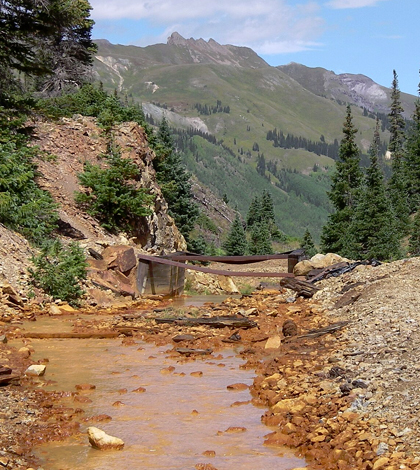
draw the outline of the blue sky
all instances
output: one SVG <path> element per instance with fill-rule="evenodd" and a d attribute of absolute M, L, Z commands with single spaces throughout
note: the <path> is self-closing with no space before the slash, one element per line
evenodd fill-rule
<path fill-rule="evenodd" d="M 420 62 L 420 0 L 313 0 L 215 0 L 194 2 L 190 0 L 123 0 L 91 0 L 92 10 L 91 16 L 95 21 L 93 35 L 94 39 L 106 39 L 115 44 L 144 46 L 165 42 L 172 32 L 176 31 L 186 38 L 214 39 L 221 44 L 230 44 L 250 47 L 273 66 L 296 62 L 311 67 L 321 67 L 339 73 L 365 74 L 381 85 L 389 87 L 392 81 L 393 69 L 397 71 L 401 91 L 416 95 L 418 91 Z"/>

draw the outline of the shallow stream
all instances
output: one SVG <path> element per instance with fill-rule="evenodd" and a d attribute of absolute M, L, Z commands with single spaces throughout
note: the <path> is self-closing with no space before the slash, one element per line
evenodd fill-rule
<path fill-rule="evenodd" d="M 79 393 L 89 399 L 87 403 L 75 402 L 70 397 L 64 406 L 84 409 L 86 416 L 105 414 L 113 419 L 107 422 L 82 424 L 82 434 L 62 442 L 45 444 L 35 449 L 36 456 L 41 458 L 43 468 L 50 470 L 82 470 L 183 469 L 194 469 L 197 464 L 210 464 L 219 470 L 262 470 L 270 469 L 287 470 L 305 465 L 303 460 L 294 457 L 292 452 L 263 446 L 264 436 L 271 430 L 260 423 L 263 410 L 250 405 L 250 390 L 230 391 L 227 386 L 237 383 L 251 385 L 254 377 L 253 371 L 239 369 L 243 362 L 232 349 L 191 361 L 169 357 L 170 345 L 160 347 L 140 341 L 130 345 L 123 345 L 120 339 L 35 339 L 31 341 L 35 351 L 34 360 L 48 358 L 47 371 L 42 381 L 50 383 L 44 389 L 74 391 L 77 384 L 88 383 L 97 386 L 93 391 Z M 85 430 L 90 424 L 124 440 L 125 446 L 122 451 L 97 451 L 89 445 Z M 23 326 L 33 331 L 46 332 L 51 331 L 66 332 L 76 317 L 44 318 Z"/>

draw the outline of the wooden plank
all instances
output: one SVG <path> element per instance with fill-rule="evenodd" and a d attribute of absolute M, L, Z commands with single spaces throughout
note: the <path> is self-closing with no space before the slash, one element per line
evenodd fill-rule
<path fill-rule="evenodd" d="M 158 323 L 172 323 L 181 326 L 189 326 L 204 325 L 216 328 L 230 327 L 239 328 L 253 328 L 257 326 L 257 323 L 247 318 L 239 317 L 227 316 L 222 317 L 214 317 L 210 318 L 206 317 L 196 318 L 189 318 L 185 317 L 177 318 L 153 318 Z"/>
<path fill-rule="evenodd" d="M 22 335 L 27 338 L 37 339 L 41 339 L 56 338 L 56 339 L 65 338 L 86 339 L 93 338 L 99 339 L 110 338 L 116 338 L 121 334 L 120 331 L 107 331 L 105 332 L 96 332 L 74 333 L 75 332 L 64 333 L 48 332 L 50 333 L 34 332 L 26 332 Z"/>
<path fill-rule="evenodd" d="M 319 289 L 312 284 L 306 281 L 290 278 L 285 278 L 280 281 L 280 286 L 293 290 L 300 296 L 307 298 L 312 297 Z"/>
<path fill-rule="evenodd" d="M 0 385 L 8 385 L 12 383 L 18 383 L 20 378 L 20 376 L 12 374 L 8 375 L 1 375 L 0 378 Z"/>
<path fill-rule="evenodd" d="M 176 348 L 176 352 L 186 355 L 191 355 L 193 354 L 204 355 L 210 354 L 214 351 L 210 348 L 204 349 L 182 348 Z"/>

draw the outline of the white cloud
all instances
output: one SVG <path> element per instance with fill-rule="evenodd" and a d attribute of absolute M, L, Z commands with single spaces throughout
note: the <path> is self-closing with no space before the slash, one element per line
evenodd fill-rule
<path fill-rule="evenodd" d="M 212 38 L 222 44 L 231 44 L 250 47 L 259 52 L 272 53 L 294 52 L 315 47 L 317 39 L 324 30 L 324 21 L 318 16 L 319 5 L 312 0 L 294 6 L 295 0 L 217 0 L 195 3 L 193 8 L 190 0 L 127 0 L 123 3 L 118 0 L 91 0 L 93 19 L 97 21 L 122 19 L 145 20 L 153 27 L 165 32 L 150 42 L 152 38 L 148 36 L 148 44 L 155 42 L 165 42 L 170 33 L 176 31 L 186 38 L 190 37 L 207 39 Z M 144 37 L 138 41 L 139 45 L 147 45 Z"/>
<path fill-rule="evenodd" d="M 328 2 L 325 4 L 331 8 L 338 9 L 361 8 L 362 7 L 374 6 L 380 2 L 385 0 L 332 0 Z"/>

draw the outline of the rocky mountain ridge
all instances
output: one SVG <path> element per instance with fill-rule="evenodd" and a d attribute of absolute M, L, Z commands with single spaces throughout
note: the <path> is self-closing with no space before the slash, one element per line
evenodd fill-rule
<path fill-rule="evenodd" d="M 293 62 L 289 64 L 276 67 L 295 80 L 307 89 L 317 95 L 327 97 L 331 99 L 344 101 L 367 109 L 372 112 L 389 113 L 390 89 L 376 83 L 367 76 L 360 74 L 351 74 L 347 73 L 337 74 L 333 72 L 319 67 L 312 68 Z M 412 111 L 412 100 L 410 96 L 402 93 L 402 99 L 406 117 L 410 118 Z"/>

